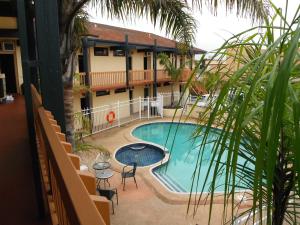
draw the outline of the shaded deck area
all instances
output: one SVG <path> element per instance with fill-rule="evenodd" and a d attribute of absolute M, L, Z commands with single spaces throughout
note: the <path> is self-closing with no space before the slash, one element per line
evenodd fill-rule
<path fill-rule="evenodd" d="M 35 191 L 33 174 L 32 169 L 30 148 L 27 127 L 24 97 L 18 96 L 12 104 L 0 104 L 0 175 L 1 179 L 0 192 L 1 197 L 0 212 L 1 224 L 10 225 L 42 225 L 51 224 L 46 220 L 38 221 L 37 209 L 37 205 L 35 197 Z"/>

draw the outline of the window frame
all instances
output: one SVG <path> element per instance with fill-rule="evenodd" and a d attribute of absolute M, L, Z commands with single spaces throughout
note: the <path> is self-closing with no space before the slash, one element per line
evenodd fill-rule
<path fill-rule="evenodd" d="M 94 56 L 109 56 L 109 48 L 103 47 L 94 47 Z M 102 49 L 103 53 L 100 53 Z M 98 53 L 97 50 L 96 49 L 98 49 Z"/>

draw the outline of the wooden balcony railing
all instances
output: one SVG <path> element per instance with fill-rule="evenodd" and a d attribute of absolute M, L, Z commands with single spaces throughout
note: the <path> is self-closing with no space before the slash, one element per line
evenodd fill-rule
<path fill-rule="evenodd" d="M 188 80 L 190 77 L 192 72 L 191 69 L 184 69 L 182 74 L 181 79 L 180 81 L 184 82 L 188 81 Z"/>
<path fill-rule="evenodd" d="M 103 90 L 126 87 L 126 71 L 112 71 L 110 72 L 90 72 L 89 74 L 90 86 L 92 90 Z M 129 72 L 129 85 L 140 85 L 149 84 L 153 83 L 154 79 L 154 70 L 133 70 Z M 157 70 L 157 82 L 166 82 L 171 81 L 171 78 L 166 71 L 162 70 Z M 180 81 L 187 81 L 191 73 L 190 69 L 184 69 L 182 77 Z M 76 78 L 77 83 L 81 84 L 85 84 L 85 74 L 81 73 L 78 80 Z"/>
<path fill-rule="evenodd" d="M 90 78 L 91 87 L 95 89 L 109 89 L 114 87 L 117 88 L 121 87 L 126 86 L 126 72 L 124 71 L 113 71 L 109 72 L 89 72 Z"/>
<path fill-rule="evenodd" d="M 164 70 L 157 70 L 157 81 L 160 82 L 164 82 L 171 81 L 171 78 L 168 73 Z"/>
<path fill-rule="evenodd" d="M 84 73 L 76 73 L 74 77 L 73 78 L 73 87 L 74 87 L 79 90 L 84 90 L 86 86 L 86 82 L 85 77 L 86 79 L 86 74 Z"/>
<path fill-rule="evenodd" d="M 80 158 L 76 155 L 72 154 L 72 146 L 66 142 L 65 137 L 50 111 L 46 111 L 42 105 L 42 99 L 36 90 L 32 85 L 32 91 L 34 118 L 37 145 L 44 198 L 46 209 L 46 213 L 51 216 L 52 224 L 55 225 L 110 225 L 109 202 L 106 198 L 102 197 L 96 195 L 96 180 L 94 175 L 89 172 L 80 171 Z"/>
<path fill-rule="evenodd" d="M 129 71 L 129 84 L 132 85 L 144 84 L 148 84 L 153 82 L 153 70 L 137 70 L 133 71 Z"/>

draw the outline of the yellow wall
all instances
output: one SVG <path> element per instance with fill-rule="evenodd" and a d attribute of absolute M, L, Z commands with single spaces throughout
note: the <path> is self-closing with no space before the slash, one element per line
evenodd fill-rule
<path fill-rule="evenodd" d="M 73 108 L 74 112 L 80 112 L 81 110 L 81 101 L 80 103 L 81 94 L 79 93 L 74 93 Z"/>
<path fill-rule="evenodd" d="M 129 100 L 129 96 L 128 89 L 126 92 L 114 94 L 114 90 L 110 90 L 110 95 L 108 95 L 96 97 L 96 92 L 93 92 L 92 97 L 93 95 L 93 107 L 96 107 L 105 105 L 109 105 L 118 101 L 127 101 Z"/>
<path fill-rule="evenodd" d="M 171 93 L 171 85 L 167 86 L 162 86 L 157 88 L 157 92 L 160 93 Z M 179 89 L 179 84 L 174 84 L 173 88 L 174 92 L 179 92 L 180 88 Z"/>
<path fill-rule="evenodd" d="M 119 56 L 113 56 L 113 51 L 110 51 L 109 49 L 109 55 L 107 56 L 94 56 L 94 49 L 92 46 L 89 50 L 90 56 L 90 71 L 93 72 L 101 72 L 120 71 L 125 71 L 126 69 L 125 61 L 125 57 Z M 99 47 L 103 47 L 101 46 L 96 46 Z"/>
<path fill-rule="evenodd" d="M 92 46 L 89 50 L 90 54 L 90 71 L 93 72 L 107 72 L 120 71 L 124 71 L 126 70 L 126 66 L 125 57 L 119 56 L 113 56 L 113 51 L 109 51 L 109 55 L 107 56 L 94 56 L 94 49 Z M 144 68 L 144 59 L 145 53 L 143 52 L 137 52 L 137 50 L 132 50 L 131 49 L 130 54 L 132 58 L 132 70 L 143 70 Z M 149 63 L 149 68 L 153 69 L 153 54 L 151 51 L 149 58 L 148 65 Z M 163 69 L 163 65 L 159 64 L 159 59 L 157 59 L 157 67 L 158 71 Z M 179 68 L 180 62 L 180 55 L 178 55 L 177 58 L 177 65 Z M 105 46 L 96 46 L 99 47 L 104 47 L 109 49 L 109 47 Z M 190 68 L 189 64 L 188 64 L 184 67 L 189 68 Z M 185 56 L 185 61 L 187 62 L 188 60 Z M 173 57 L 172 53 L 170 57 Z M 193 57 L 193 62 L 194 60 L 194 55 Z M 195 63 L 193 63 L 194 67 Z"/>
<path fill-rule="evenodd" d="M 133 91 L 133 99 L 138 99 L 139 97 L 144 98 L 144 86 L 136 86 Z M 133 112 L 135 113 L 139 112 L 139 106 L 140 108 L 139 104 L 134 104 L 133 108 Z"/>
<path fill-rule="evenodd" d="M 137 50 L 133 50 L 132 52 L 131 50 L 132 64 L 132 70 L 144 70 L 144 54 L 145 56 L 144 52 L 137 52 Z"/>

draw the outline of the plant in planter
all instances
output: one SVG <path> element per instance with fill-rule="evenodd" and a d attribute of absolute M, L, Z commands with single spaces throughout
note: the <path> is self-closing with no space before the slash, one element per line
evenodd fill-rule
<path fill-rule="evenodd" d="M 164 71 L 167 72 L 171 79 L 171 83 L 170 81 L 171 87 L 171 108 L 177 108 L 177 104 L 175 103 L 174 96 L 174 84 L 178 83 L 180 79 L 182 76 L 185 65 L 184 63 L 179 66 L 181 67 L 178 68 L 174 65 L 168 55 L 164 53 L 160 53 L 158 56 L 159 60 L 159 63 L 164 66 Z"/>

